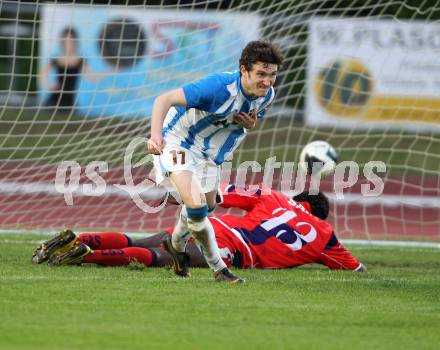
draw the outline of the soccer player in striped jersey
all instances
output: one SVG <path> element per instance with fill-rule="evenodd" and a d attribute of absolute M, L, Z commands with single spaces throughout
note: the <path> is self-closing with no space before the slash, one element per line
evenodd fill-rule
<path fill-rule="evenodd" d="M 245 210 L 247 214 L 239 217 L 234 215 L 222 215 L 210 218 L 220 250 L 220 254 L 225 265 L 240 268 L 288 268 L 311 263 L 323 264 L 331 269 L 349 270 L 362 272 L 366 269 L 337 239 L 330 224 L 324 221 L 329 213 L 329 203 L 326 197 L 321 193 L 314 195 L 303 193 L 291 199 L 275 191 L 260 187 L 240 189 L 232 185 L 227 185 L 223 191 L 221 205 L 228 208 L 235 207 Z M 61 245 L 68 247 L 68 251 L 61 254 L 53 254 L 48 261 L 53 265 L 61 265 L 71 263 L 93 263 L 114 266 L 123 266 L 135 261 L 148 266 L 163 266 L 176 263 L 159 246 L 164 237 L 169 237 L 169 233 L 161 233 L 149 238 L 132 241 L 123 233 L 110 233 L 80 234 L 73 250 L 71 240 L 76 239 L 74 233 L 60 233 L 61 237 L 71 237 Z M 186 258 L 192 267 L 206 267 L 206 262 L 192 242 L 187 247 Z M 36 250 L 34 262 L 43 263 L 41 251 Z"/>
<path fill-rule="evenodd" d="M 188 239 L 192 236 L 214 274 L 216 280 L 231 283 L 240 283 L 244 281 L 230 272 L 220 256 L 212 225 L 207 218 L 208 212 L 214 210 L 216 194 L 220 175 L 220 166 L 240 144 L 247 132 L 255 126 L 257 119 L 263 118 L 266 109 L 273 100 L 274 96 L 273 85 L 283 58 L 279 49 L 268 41 L 252 41 L 242 51 L 238 71 L 213 74 L 201 80 L 163 94 L 156 98 L 151 115 L 151 135 L 147 145 L 149 152 L 155 155 L 154 164 L 156 172 L 156 183 L 165 186 L 167 181 L 171 182 L 184 203 L 179 220 L 170 239 L 164 243 L 166 249 L 183 268 L 175 272 L 184 277 L 189 273 L 184 254 Z"/>

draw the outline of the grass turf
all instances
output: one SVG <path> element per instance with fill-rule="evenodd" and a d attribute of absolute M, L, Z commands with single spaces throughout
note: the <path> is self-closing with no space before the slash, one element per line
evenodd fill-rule
<path fill-rule="evenodd" d="M 440 326 L 440 262 L 438 249 L 367 247 L 349 247 L 370 268 L 367 274 L 332 271 L 313 265 L 289 270 L 239 271 L 248 283 L 238 286 L 219 285 L 213 281 L 208 269 L 193 269 L 194 277 L 190 280 L 179 279 L 166 269 L 130 267 L 126 268 L 107 268 L 91 266 L 51 268 L 46 265 L 31 265 L 30 256 L 41 236 L 0 235 L 1 260 L 0 271 L 0 349 L 149 349 L 153 348 L 182 349 L 345 349 L 437 349 L 440 342 L 438 330 Z"/>

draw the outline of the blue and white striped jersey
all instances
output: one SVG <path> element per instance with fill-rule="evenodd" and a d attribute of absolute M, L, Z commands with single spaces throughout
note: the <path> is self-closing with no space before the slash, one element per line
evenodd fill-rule
<path fill-rule="evenodd" d="M 163 125 L 163 136 L 165 140 L 202 155 L 206 159 L 210 159 L 220 166 L 232 153 L 236 149 L 247 133 L 246 129 L 233 121 L 233 115 L 242 112 L 249 112 L 255 110 L 259 119 L 263 118 L 265 110 L 274 98 L 274 91 L 271 87 L 266 96 L 253 99 L 245 95 L 241 83 L 239 71 L 228 73 L 219 73 L 208 76 L 201 80 L 182 86 L 188 106 L 183 107 L 179 106 L 170 108 Z"/>

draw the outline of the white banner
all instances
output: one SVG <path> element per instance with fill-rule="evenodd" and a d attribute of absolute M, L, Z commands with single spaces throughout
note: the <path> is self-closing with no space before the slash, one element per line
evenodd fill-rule
<path fill-rule="evenodd" d="M 407 22 L 387 20 L 315 18 L 310 21 L 307 80 L 307 124 L 314 125 L 349 127 L 389 127 L 393 125 L 410 129 L 440 128 L 440 24 L 415 21 Z"/>

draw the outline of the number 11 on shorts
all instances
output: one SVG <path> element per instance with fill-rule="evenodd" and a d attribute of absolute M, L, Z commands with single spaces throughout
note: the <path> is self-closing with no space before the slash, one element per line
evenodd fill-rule
<path fill-rule="evenodd" d="M 175 150 L 171 150 L 170 153 L 172 157 L 174 166 L 175 165 L 179 165 L 177 164 L 184 165 L 185 163 L 185 152 L 181 150 L 177 151 Z"/>

